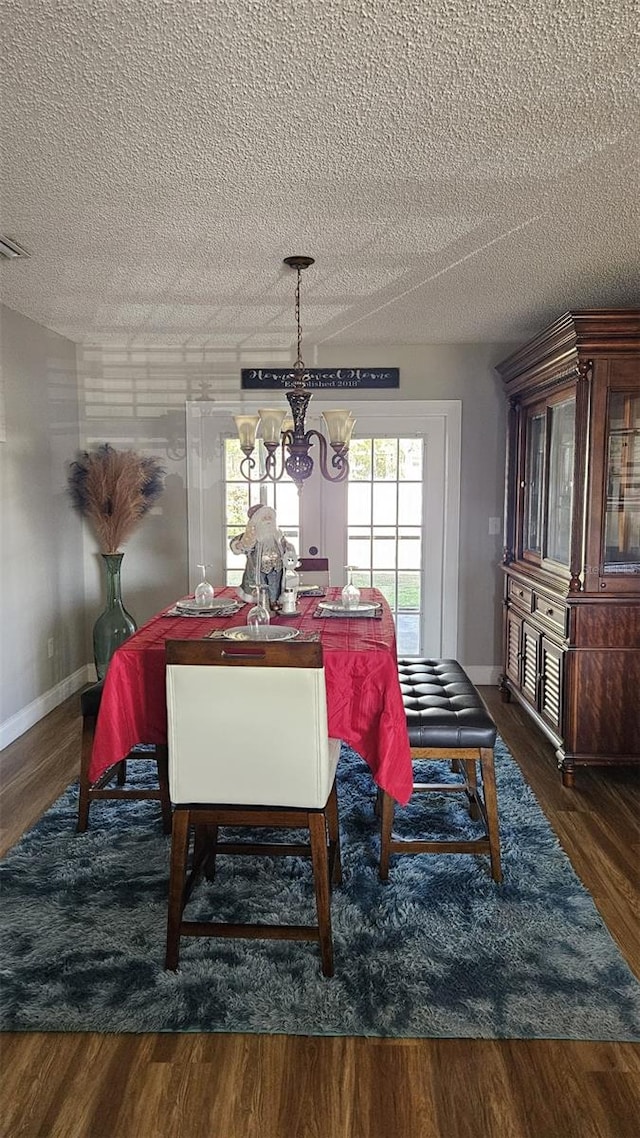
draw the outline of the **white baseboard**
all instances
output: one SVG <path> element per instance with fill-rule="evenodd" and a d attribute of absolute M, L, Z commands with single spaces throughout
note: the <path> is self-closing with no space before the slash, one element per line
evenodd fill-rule
<path fill-rule="evenodd" d="M 94 665 L 87 664 L 27 705 L 0 725 L 0 750 L 2 750 L 28 730 L 68 698 L 88 683 L 95 679 Z"/>
<path fill-rule="evenodd" d="M 470 679 L 475 685 L 482 686 L 497 686 L 502 670 L 499 666 L 465 666 L 465 670 Z"/>

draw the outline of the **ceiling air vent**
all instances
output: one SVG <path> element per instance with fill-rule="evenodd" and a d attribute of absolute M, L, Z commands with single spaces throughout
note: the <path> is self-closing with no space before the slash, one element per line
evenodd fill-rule
<path fill-rule="evenodd" d="M 12 239 L 8 237 L 0 235 L 0 257 L 7 259 L 16 259 L 30 256 L 29 252 Z"/>

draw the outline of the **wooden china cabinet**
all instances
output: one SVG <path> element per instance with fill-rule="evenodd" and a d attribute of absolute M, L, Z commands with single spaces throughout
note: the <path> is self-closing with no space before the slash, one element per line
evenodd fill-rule
<path fill-rule="evenodd" d="M 640 310 L 570 311 L 498 366 L 508 401 L 504 574 L 504 673 L 500 682 L 504 698 L 515 697 L 555 745 L 564 785 L 572 787 L 576 768 L 581 765 L 640 763 Z"/>

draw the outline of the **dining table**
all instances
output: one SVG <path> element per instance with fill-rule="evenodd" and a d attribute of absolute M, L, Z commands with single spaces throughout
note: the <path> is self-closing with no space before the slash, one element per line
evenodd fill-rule
<path fill-rule="evenodd" d="M 375 784 L 403 805 L 412 794 L 413 774 L 404 707 L 398 677 L 395 623 L 386 598 L 376 589 L 361 589 L 361 601 L 375 604 L 374 615 L 330 615 L 340 603 L 341 590 L 328 588 L 324 597 L 299 595 L 296 615 L 271 614 L 271 626 L 295 629 L 295 637 L 319 639 L 323 647 L 329 734 L 354 749 L 368 764 Z M 114 652 L 107 670 L 95 732 L 89 776 L 92 783 L 139 744 L 163 745 L 167 743 L 167 717 L 165 687 L 165 641 L 219 636 L 246 625 L 248 604 L 229 615 L 183 615 L 173 604 L 157 614 L 135 632 Z M 215 598 L 238 599 L 234 586 L 216 588 Z M 251 709 L 244 707 L 240 683 L 238 690 L 238 715 L 251 715 Z"/>

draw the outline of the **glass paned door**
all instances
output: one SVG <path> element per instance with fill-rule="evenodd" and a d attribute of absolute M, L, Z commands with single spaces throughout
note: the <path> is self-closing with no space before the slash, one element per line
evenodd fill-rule
<path fill-rule="evenodd" d="M 420 617 L 422 607 L 423 477 L 423 440 L 415 438 L 398 438 L 356 439 L 351 443 L 347 514 L 347 562 L 357 568 L 352 577 L 357 585 L 377 587 L 386 598 L 394 614 L 399 654 L 404 655 L 419 655 L 421 642 Z"/>

